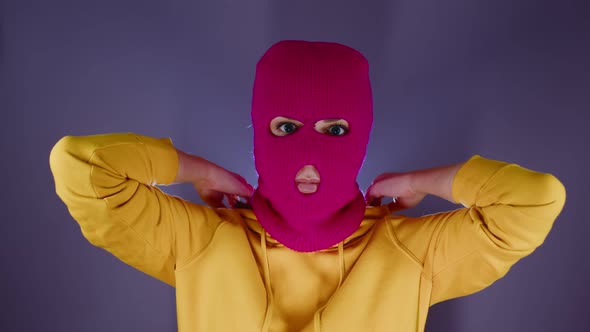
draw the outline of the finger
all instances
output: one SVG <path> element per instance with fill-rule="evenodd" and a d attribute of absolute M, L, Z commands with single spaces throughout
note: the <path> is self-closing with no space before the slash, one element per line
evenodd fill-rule
<path fill-rule="evenodd" d="M 377 206 L 381 206 L 381 198 L 379 197 L 372 197 L 367 201 L 367 205 L 377 207 Z"/>
<path fill-rule="evenodd" d="M 390 191 L 390 186 L 387 180 L 383 180 L 381 181 L 377 181 L 370 185 L 368 189 L 367 190 L 367 197 L 371 198 L 382 197 L 391 197 L 392 194 L 388 191 Z"/>
<path fill-rule="evenodd" d="M 236 195 L 232 197 L 232 207 L 237 208 L 248 208 L 250 205 L 251 207 L 250 199 L 248 198 L 246 198 Z"/>
<path fill-rule="evenodd" d="M 237 200 L 237 196 L 235 195 L 228 195 L 227 198 L 229 205 L 229 207 L 235 207 L 238 201 Z"/>
<path fill-rule="evenodd" d="M 388 206 L 389 211 L 399 211 L 411 208 L 417 205 L 417 203 L 415 200 L 409 199 L 402 197 L 397 197 L 399 198 L 394 198 L 393 201 L 387 204 Z"/>
<path fill-rule="evenodd" d="M 230 172 L 224 176 L 221 176 L 216 184 L 216 190 L 229 194 L 250 197 L 254 190 L 253 186 L 248 183 L 244 178 L 237 174 Z"/>
<path fill-rule="evenodd" d="M 381 204 L 381 198 L 379 197 L 374 197 L 370 195 L 372 185 L 370 185 L 365 192 L 365 196 L 364 196 L 366 204 L 369 206 L 380 206 Z"/>
<path fill-rule="evenodd" d="M 231 208 L 233 207 L 232 200 L 230 195 L 224 195 L 224 199 L 222 201 L 224 205 L 224 208 Z"/>
<path fill-rule="evenodd" d="M 247 197 L 251 197 L 253 194 L 255 190 L 254 187 L 245 180 L 244 179 L 245 190 L 243 194 L 239 196 Z"/>
<path fill-rule="evenodd" d="M 247 182 L 243 177 L 236 173 L 231 173 L 240 185 L 239 190 L 240 191 L 235 193 L 235 194 L 240 196 L 249 197 L 253 194 L 254 190 L 254 187 Z"/>
<path fill-rule="evenodd" d="M 378 196 L 373 189 L 373 185 L 371 185 L 367 190 L 365 196 L 365 200 L 367 204 L 367 205 L 374 206 L 380 206 L 381 204 L 381 198 L 384 196 Z"/>
<path fill-rule="evenodd" d="M 221 208 L 225 207 L 224 203 L 223 202 L 224 196 L 222 193 L 210 190 L 201 190 L 199 193 L 202 200 L 208 205 L 215 208 Z"/>

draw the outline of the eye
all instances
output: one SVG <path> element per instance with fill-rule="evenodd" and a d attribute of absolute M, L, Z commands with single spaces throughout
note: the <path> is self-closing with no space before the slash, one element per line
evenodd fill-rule
<path fill-rule="evenodd" d="M 332 136 L 341 136 L 346 135 L 349 131 L 349 125 L 347 120 L 339 118 L 332 118 L 320 120 L 316 122 L 314 127 L 317 132 L 321 134 L 326 134 Z"/>
<path fill-rule="evenodd" d="M 288 122 L 281 122 L 277 127 L 277 129 L 284 133 L 289 134 L 290 134 L 296 131 L 297 130 L 297 126 L 295 124 Z"/>
<path fill-rule="evenodd" d="M 332 125 L 334 126 L 330 126 L 326 131 L 326 133 L 327 133 L 334 136 L 341 136 L 346 134 L 348 129 L 341 125 Z"/>
<path fill-rule="evenodd" d="M 292 134 L 298 130 L 303 126 L 303 123 L 297 120 L 289 118 L 282 116 L 277 116 L 271 120 L 269 125 L 269 129 L 272 134 L 276 136 L 287 136 Z"/>

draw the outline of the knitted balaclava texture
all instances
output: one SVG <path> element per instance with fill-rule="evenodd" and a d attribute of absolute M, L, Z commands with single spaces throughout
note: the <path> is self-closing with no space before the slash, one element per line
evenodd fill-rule
<path fill-rule="evenodd" d="M 258 185 L 251 199 L 252 209 L 263 228 L 274 238 L 289 248 L 303 252 L 316 251 L 330 247 L 344 240 L 358 228 L 364 216 L 366 205 L 356 179 L 365 157 L 373 120 L 373 107 L 368 64 L 362 53 L 339 43 L 299 41 L 282 41 L 272 45 L 257 63 L 253 91 L 252 110 L 251 114 L 254 132 L 254 150 L 255 166 L 259 176 Z M 314 194 L 300 193 L 295 182 L 296 175 L 305 165 L 313 165 L 317 170 L 321 180 Z M 336 136 L 318 132 L 314 127 L 316 122 L 324 119 L 345 119 L 350 126 L 346 135 Z M 297 120 L 304 125 L 286 136 L 275 136 L 270 129 L 271 119 L 281 116 Z"/>

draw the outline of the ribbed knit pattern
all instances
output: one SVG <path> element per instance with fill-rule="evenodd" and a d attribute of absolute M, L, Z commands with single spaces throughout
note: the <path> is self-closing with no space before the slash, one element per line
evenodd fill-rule
<path fill-rule="evenodd" d="M 336 43 L 297 41 L 282 41 L 272 46 L 263 56 L 257 64 L 252 103 L 252 119 L 254 130 L 254 149 L 255 163 L 259 178 L 258 186 L 252 198 L 252 206 L 258 220 L 269 234 L 289 248 L 306 252 L 324 249 L 342 241 L 356 230 L 362 221 L 366 207 L 363 196 L 358 187 L 356 179 L 365 157 L 373 119 L 371 89 L 368 72 L 368 63 L 362 54 L 352 48 Z M 299 193 L 295 181 L 296 173 L 306 165 L 314 165 L 318 171 L 321 181 L 316 192 L 312 194 Z M 335 118 L 348 120 L 349 132 L 342 136 L 334 136 L 317 132 L 314 127 L 316 121 Z M 278 115 L 298 120 L 305 125 L 287 136 L 274 136 L 270 130 L 270 121 Z"/>

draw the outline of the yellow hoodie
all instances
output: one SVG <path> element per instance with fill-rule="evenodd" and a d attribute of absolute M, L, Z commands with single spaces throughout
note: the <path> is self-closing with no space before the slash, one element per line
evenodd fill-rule
<path fill-rule="evenodd" d="M 457 210 L 418 217 L 394 216 L 384 207 L 369 207 L 357 232 L 335 247 L 313 253 L 298 253 L 284 247 L 263 230 L 250 209 L 217 209 L 195 204 L 162 192 L 155 184 L 167 185 L 174 181 L 178 167 L 178 156 L 171 140 L 155 138 L 128 133 L 79 137 L 67 136 L 60 140 L 51 151 L 50 164 L 58 194 L 90 243 L 106 250 L 127 264 L 176 288 L 178 328 L 180 332 L 249 331 L 423 331 L 429 307 L 438 302 L 473 293 L 486 287 L 506 274 L 513 264 L 530 253 L 543 242 L 565 202 L 565 188 L 554 176 L 529 170 L 516 165 L 474 156 L 458 171 L 453 183 L 453 198 L 466 207 Z"/>

